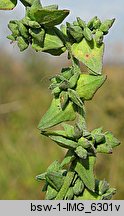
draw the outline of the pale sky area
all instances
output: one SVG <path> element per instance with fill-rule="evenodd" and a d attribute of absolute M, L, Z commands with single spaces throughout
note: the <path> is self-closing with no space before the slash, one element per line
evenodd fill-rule
<path fill-rule="evenodd" d="M 67 21 L 71 22 L 74 21 L 75 17 L 78 16 L 87 21 L 92 18 L 92 17 L 97 15 L 101 20 L 107 19 L 116 18 L 116 21 L 113 26 L 109 34 L 105 37 L 105 41 L 104 39 L 106 45 L 104 61 L 113 61 L 117 63 L 121 63 L 120 62 L 124 63 L 124 0 L 102 0 L 104 1 L 96 0 L 41 0 L 42 4 L 45 5 L 54 4 L 58 4 L 61 9 L 69 9 L 71 12 L 69 16 L 65 19 L 65 23 Z M 24 8 L 20 2 L 17 7 L 12 11 L 1 11 L 0 14 L 0 47 L 4 46 L 4 49 L 8 50 L 9 52 L 14 53 L 14 52 L 18 53 L 18 56 L 23 54 L 19 54 L 19 50 L 15 48 L 14 47 L 14 51 L 12 44 L 11 46 L 9 40 L 5 37 L 10 33 L 7 28 L 7 24 L 9 20 L 14 19 L 21 19 L 24 15 Z"/>

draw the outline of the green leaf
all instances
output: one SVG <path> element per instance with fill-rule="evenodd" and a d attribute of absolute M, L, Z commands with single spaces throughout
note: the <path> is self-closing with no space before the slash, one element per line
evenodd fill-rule
<path fill-rule="evenodd" d="M 27 39 L 29 38 L 29 35 L 28 30 L 25 26 L 20 20 L 17 24 L 18 24 L 18 28 L 21 36 Z"/>
<path fill-rule="evenodd" d="M 51 136 L 49 135 L 58 136 L 59 135 L 65 137 L 67 136 L 66 132 L 63 130 L 57 130 L 55 131 L 41 131 L 41 135 L 42 134 L 46 136 Z"/>
<path fill-rule="evenodd" d="M 82 159 L 78 160 L 76 165 L 75 170 L 78 174 L 87 188 L 92 191 L 94 192 L 95 190 L 95 180 L 93 171 L 95 163 L 96 158 L 94 156 L 90 156 L 85 159 Z"/>
<path fill-rule="evenodd" d="M 62 174 L 62 173 L 57 172 L 53 171 L 54 172 L 48 172 L 46 175 L 46 179 L 49 184 L 56 190 L 59 191 L 62 185 L 63 185 L 64 179 L 65 178 Z"/>
<path fill-rule="evenodd" d="M 45 200 L 51 200 L 55 199 L 57 195 L 57 191 L 52 187 L 49 185 L 48 186 L 45 198 Z"/>
<path fill-rule="evenodd" d="M 35 10 L 37 9 L 31 10 L 29 12 L 29 17 L 35 21 L 41 24 L 51 28 L 52 27 L 59 24 L 68 16 L 69 12 L 69 10 L 50 10 L 42 8 L 43 9 L 39 9 Z"/>
<path fill-rule="evenodd" d="M 54 98 L 52 101 L 51 105 L 47 112 L 45 113 L 40 122 L 38 126 L 38 128 L 41 130 L 45 130 L 43 129 L 49 128 L 58 124 L 64 121 L 68 121 L 73 120 L 77 117 L 76 116 L 72 103 L 70 101 L 69 103 L 64 110 L 61 109 L 60 100 L 59 98 Z"/>
<path fill-rule="evenodd" d="M 64 123 L 62 123 L 62 125 L 65 131 L 68 138 L 73 138 L 74 136 L 74 127 L 71 125 Z"/>
<path fill-rule="evenodd" d="M 91 30 L 87 27 L 85 27 L 83 31 L 83 34 L 85 38 L 87 41 L 91 41 L 93 38 L 93 36 Z"/>
<path fill-rule="evenodd" d="M 43 7 L 44 9 L 53 10 L 58 10 L 58 5 L 54 4 L 55 5 L 50 5 Z"/>
<path fill-rule="evenodd" d="M 69 187 L 69 188 L 65 196 L 64 200 L 72 200 L 74 195 L 73 187 Z"/>
<path fill-rule="evenodd" d="M 62 73 L 62 76 L 68 80 L 72 77 L 73 73 L 73 68 L 71 67 L 67 67 L 69 68 L 62 68 L 61 75 Z M 79 76 L 78 75 L 78 77 L 79 77 Z"/>
<path fill-rule="evenodd" d="M 115 188 L 110 188 L 106 193 L 102 195 L 102 200 L 111 200 L 111 199 L 113 196 L 114 194 L 115 196 L 116 190 Z"/>
<path fill-rule="evenodd" d="M 17 2 L 17 0 L 0 0 L 0 10 L 11 10 L 16 6 Z"/>
<path fill-rule="evenodd" d="M 77 200 L 101 200 L 101 196 L 100 196 L 97 194 L 91 191 L 86 188 L 85 189 L 83 193 L 81 193 L 83 194 L 77 197 L 75 195 L 74 199 Z"/>
<path fill-rule="evenodd" d="M 81 74 L 79 78 L 77 83 L 76 92 L 78 93 L 79 97 L 83 99 L 84 100 L 91 100 L 93 97 L 95 93 L 102 85 L 105 81 L 106 80 L 106 76 L 101 75 L 99 76 L 89 75 L 85 74 Z"/>
<path fill-rule="evenodd" d="M 97 152 L 100 153 L 106 153 L 111 154 L 112 153 L 112 149 L 120 144 L 120 141 L 114 137 L 112 133 L 110 132 L 106 132 L 105 135 L 105 142 L 103 144 L 99 144 L 97 147 Z"/>
<path fill-rule="evenodd" d="M 77 147 L 77 142 L 74 141 L 63 137 L 61 136 L 48 136 L 53 140 L 60 146 L 64 148 L 73 149 Z"/>
<path fill-rule="evenodd" d="M 83 37 L 83 33 L 81 27 L 80 26 L 76 26 L 69 24 L 69 26 L 67 26 L 67 32 L 78 42 L 80 42 L 81 41 Z"/>
<path fill-rule="evenodd" d="M 75 152 L 78 156 L 79 157 L 83 159 L 86 159 L 87 157 L 87 152 L 82 146 L 78 146 L 75 151 Z"/>
<path fill-rule="evenodd" d="M 32 21 L 29 17 L 25 16 L 27 17 L 24 17 L 21 21 L 23 24 L 32 28 L 33 28 L 37 29 L 35 28 L 41 28 L 40 24 L 38 22 L 34 21 Z"/>
<path fill-rule="evenodd" d="M 27 7 L 27 6 L 31 6 L 34 2 L 36 0 L 19 0 L 21 1 L 23 5 Z"/>
<path fill-rule="evenodd" d="M 78 72 L 75 72 L 74 75 L 71 76 L 69 80 L 69 88 L 74 88 L 76 85 L 80 75 Z"/>
<path fill-rule="evenodd" d="M 56 171 L 54 172 L 59 172 L 61 168 L 60 163 L 56 160 L 47 168 L 47 172 L 51 172 Z"/>
<path fill-rule="evenodd" d="M 108 19 L 103 22 L 100 27 L 100 29 L 103 33 L 107 33 L 108 31 L 112 26 L 115 21 L 115 18 L 111 20 Z"/>
<path fill-rule="evenodd" d="M 65 52 L 66 51 L 66 47 L 61 47 L 63 48 L 53 49 L 42 51 L 48 53 L 54 56 L 59 56 Z"/>
<path fill-rule="evenodd" d="M 50 29 L 46 31 L 46 33 L 44 43 L 44 48 L 43 46 L 42 51 L 52 50 L 57 49 L 64 47 L 64 45 L 62 41 L 57 35 L 54 30 L 54 28 L 52 29 Z"/>
<path fill-rule="evenodd" d="M 41 180 L 45 180 L 46 178 L 46 176 L 47 172 L 46 172 L 44 173 L 43 173 L 39 175 L 36 176 L 36 180 L 41 181 Z"/>
<path fill-rule="evenodd" d="M 101 74 L 102 68 L 103 55 L 104 49 L 104 44 L 98 45 L 96 43 L 93 38 L 92 42 L 91 40 L 90 42 L 85 39 L 84 39 L 79 43 L 74 43 L 72 46 L 72 53 L 75 57 L 76 58 L 82 62 L 93 72 L 90 73 L 97 74 Z"/>
<path fill-rule="evenodd" d="M 69 99 L 70 97 L 71 101 L 80 107 L 83 108 L 83 103 L 79 96 L 78 97 L 78 93 L 74 90 L 72 89 L 68 89 Z"/>
<path fill-rule="evenodd" d="M 43 44 L 45 35 L 45 30 L 41 28 L 35 29 L 36 28 L 32 29 L 29 29 L 29 31 L 30 35 L 38 41 L 38 42 Z"/>
<path fill-rule="evenodd" d="M 105 134 L 106 142 L 111 145 L 112 149 L 113 148 L 117 146 L 120 145 L 120 141 L 116 138 L 114 136 L 111 132 L 105 132 Z"/>
<path fill-rule="evenodd" d="M 97 153 L 101 153 L 112 154 L 112 149 L 111 145 L 105 142 L 106 143 L 98 145 L 96 149 L 97 149 Z"/>
<path fill-rule="evenodd" d="M 16 39 L 19 35 L 20 37 L 20 34 L 18 26 L 18 21 L 16 20 L 11 20 L 8 25 L 8 27 L 12 32 L 12 34 Z"/>
<path fill-rule="evenodd" d="M 61 168 L 62 167 L 69 164 L 70 163 L 75 159 L 74 151 L 70 149 L 69 149 L 66 154 L 61 164 Z"/>
<path fill-rule="evenodd" d="M 21 52 L 28 48 L 29 44 L 27 40 L 24 38 L 20 36 L 20 37 L 17 38 L 18 44 L 18 46 Z"/>

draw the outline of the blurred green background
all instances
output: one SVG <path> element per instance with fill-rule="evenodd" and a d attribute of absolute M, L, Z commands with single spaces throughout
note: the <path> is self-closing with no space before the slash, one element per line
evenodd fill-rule
<path fill-rule="evenodd" d="M 50 103 L 52 97 L 50 92 L 48 89 L 49 81 L 49 77 L 59 72 L 62 65 L 66 65 L 68 64 L 65 60 L 65 56 L 59 61 L 57 57 L 58 65 L 50 59 L 43 55 L 34 54 L 31 50 L 25 54 L 22 59 L 16 59 L 3 51 L 0 57 L 0 199 L 43 199 L 44 195 L 41 191 L 42 183 L 36 182 L 35 177 L 38 174 L 45 171 L 50 163 L 57 159 L 61 161 L 65 153 L 64 150 L 48 139 L 40 135 L 40 131 L 36 128 L 40 119 L 47 109 Z M 97 92 L 92 101 L 86 102 L 87 114 L 87 120 L 89 129 L 92 129 L 96 127 L 103 126 L 103 129 L 112 131 L 121 141 L 121 145 L 115 149 L 113 155 L 99 155 L 98 158 L 96 168 L 96 175 L 101 179 L 106 178 L 111 184 L 111 186 L 117 188 L 117 195 L 113 198 L 118 199 L 124 199 L 124 186 L 123 182 L 124 178 L 124 156 L 123 136 L 124 118 L 123 114 L 124 110 L 124 89 L 123 85 L 124 75 L 124 66 L 122 65 L 106 64 L 108 65 L 104 65 L 104 73 L 108 75 L 108 79 L 101 89 Z"/>
<path fill-rule="evenodd" d="M 49 78 L 55 74 L 60 72 L 61 67 L 67 66 L 70 63 L 66 61 L 66 55 L 59 57 L 53 58 L 48 55 L 35 53 L 30 49 L 22 54 L 15 48 L 15 44 L 10 45 L 5 36 L 9 34 L 7 27 L 8 20 L 23 17 L 23 8 L 19 5 L 15 11 L 15 13 L 11 12 L 0 12 L 0 100 L 0 199 L 43 199 L 45 195 L 41 192 L 42 184 L 35 180 L 35 176 L 45 171 L 48 166 L 55 160 L 61 161 L 66 151 L 59 147 L 53 142 L 47 138 L 41 136 L 37 126 L 42 116 L 48 108 L 52 98 L 51 93 L 48 89 L 49 82 Z M 93 0 L 85 1 L 79 0 L 75 1 L 43 0 L 43 3 L 58 3 L 62 7 L 69 8 L 72 12 L 70 21 L 74 20 L 74 17 L 78 15 L 85 19 L 89 19 L 93 16 L 98 15 L 101 19 L 117 17 L 117 20 L 109 35 L 105 38 L 106 48 L 104 66 L 104 72 L 109 77 L 100 90 L 97 92 L 92 101 L 86 102 L 87 120 L 89 130 L 93 129 L 97 127 L 103 126 L 104 131 L 108 130 L 112 131 L 117 138 L 121 140 L 121 145 L 115 149 L 112 155 L 98 155 L 95 173 L 98 178 L 105 179 L 110 182 L 111 186 L 117 188 L 117 193 L 113 199 L 124 199 L 124 148 L 123 144 L 124 138 L 123 133 L 124 129 L 124 60 L 124 45 L 123 40 L 124 26 L 122 21 L 124 13 L 123 12 L 124 1 L 120 0 L 113 2 L 113 0 L 103 2 L 98 6 L 99 0 L 91 1 Z"/>

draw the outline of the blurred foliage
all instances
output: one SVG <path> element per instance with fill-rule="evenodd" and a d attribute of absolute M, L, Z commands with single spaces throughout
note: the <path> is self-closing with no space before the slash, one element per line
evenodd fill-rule
<path fill-rule="evenodd" d="M 35 180 L 35 176 L 40 173 L 45 171 L 51 162 L 57 159 L 61 160 L 65 154 L 64 150 L 48 139 L 40 135 L 40 133 L 37 128 L 38 123 L 50 104 L 51 99 L 51 95 L 48 89 L 49 81 L 49 77 L 57 73 L 61 66 L 54 63 L 47 57 L 29 52 L 30 53 L 25 54 L 21 60 L 17 58 L 12 57 L 1 51 L 0 58 L 0 138 L 0 199 L 43 199 L 43 193 L 39 192 L 42 185 Z M 106 180 L 110 182 L 111 186 L 117 188 L 117 193 L 114 199 L 124 199 L 124 187 L 123 183 L 124 175 L 124 161 L 123 154 L 124 150 L 123 143 L 123 134 L 124 118 L 123 114 L 124 108 L 124 90 L 123 86 L 124 72 L 124 65 L 104 65 L 104 73 L 108 75 L 108 79 L 103 86 L 97 93 L 92 101 L 86 103 L 87 113 L 87 120 L 89 128 L 92 129 L 96 127 L 103 126 L 104 130 L 110 130 L 121 140 L 121 145 L 116 149 L 112 155 L 98 155 L 99 159 L 96 166 L 96 175 L 102 179 L 106 176 Z M 64 64 L 68 64 L 66 61 L 61 58 Z M 57 61 L 57 57 L 54 62 Z"/>

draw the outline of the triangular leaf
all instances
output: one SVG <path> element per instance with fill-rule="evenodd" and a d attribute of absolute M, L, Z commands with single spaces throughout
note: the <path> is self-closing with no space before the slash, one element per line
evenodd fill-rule
<path fill-rule="evenodd" d="M 33 9 L 29 11 L 29 14 L 30 18 L 34 20 L 43 25 L 43 24 L 48 27 L 51 27 L 59 24 L 68 16 L 69 12 L 69 10 L 50 10 L 42 8 L 42 9 L 33 10 Z"/>
<path fill-rule="evenodd" d="M 97 45 L 93 38 L 92 42 L 91 40 L 90 42 L 84 39 L 79 43 L 74 43 L 72 46 L 72 53 L 75 57 L 76 58 L 82 62 L 92 71 L 93 71 L 93 74 L 101 74 L 102 68 L 102 63 L 104 48 L 104 44 L 100 45 Z"/>
<path fill-rule="evenodd" d="M 62 174 L 63 173 L 55 172 L 48 172 L 46 175 L 46 179 L 49 184 L 56 190 L 59 191 L 64 181 L 64 177 L 65 178 Z"/>
<path fill-rule="evenodd" d="M 78 160 L 76 165 L 75 170 L 78 174 L 84 183 L 86 187 L 90 190 L 94 192 L 95 188 L 95 180 L 93 171 L 96 158 L 94 156 L 90 156 L 85 159 L 82 159 Z"/>
<path fill-rule="evenodd" d="M 54 188 L 49 185 L 48 186 L 45 198 L 45 200 L 51 200 L 55 199 L 56 195 L 57 197 L 57 192 Z"/>
<path fill-rule="evenodd" d="M 78 80 L 76 90 L 78 94 L 80 97 L 81 98 L 84 100 L 91 100 L 93 97 L 95 93 L 101 86 L 105 81 L 106 80 L 106 76 L 101 75 L 97 76 L 85 74 L 81 74 L 79 79 Z"/>
<path fill-rule="evenodd" d="M 77 142 L 74 141 L 70 139 L 65 138 L 61 136 L 48 136 L 53 140 L 60 146 L 64 148 L 73 149 L 77 147 Z"/>
<path fill-rule="evenodd" d="M 16 6 L 17 2 L 17 0 L 0 0 L 0 10 L 11 10 Z"/>
<path fill-rule="evenodd" d="M 69 103 L 63 111 L 61 108 L 60 103 L 60 99 L 58 98 L 54 98 L 52 101 L 50 108 L 48 110 L 42 118 L 38 126 L 39 129 L 43 130 L 47 128 L 49 128 L 58 124 L 64 121 L 68 121 L 73 120 L 77 117 L 76 116 L 72 103 L 70 101 Z"/>

